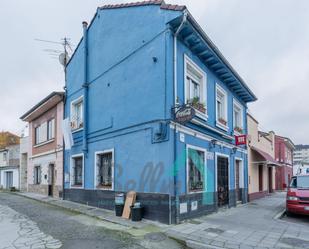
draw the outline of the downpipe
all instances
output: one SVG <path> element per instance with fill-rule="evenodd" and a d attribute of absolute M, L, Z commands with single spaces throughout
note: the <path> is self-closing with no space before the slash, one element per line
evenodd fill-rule
<path fill-rule="evenodd" d="M 179 189 L 178 191 L 178 175 L 177 154 L 177 134 L 176 130 L 177 126 L 175 122 L 174 133 L 174 171 L 173 169 L 174 177 L 174 185 L 175 205 L 175 210 L 176 208 L 175 216 L 175 220 L 176 224 L 179 224 L 180 222 L 179 214 L 180 212 Z M 174 110 L 175 112 L 178 105 L 179 105 L 178 101 L 177 90 L 177 38 L 180 32 L 184 25 L 187 21 L 188 12 L 184 11 L 183 18 L 181 23 L 174 35 L 174 58 L 173 62 L 174 66 Z"/>
<path fill-rule="evenodd" d="M 88 151 L 87 135 L 88 129 L 88 86 L 89 88 L 88 79 L 88 23 L 84 21 L 83 24 L 83 29 L 84 49 L 84 71 L 83 90 L 83 101 L 84 107 L 83 114 L 83 151 L 85 155 Z"/>

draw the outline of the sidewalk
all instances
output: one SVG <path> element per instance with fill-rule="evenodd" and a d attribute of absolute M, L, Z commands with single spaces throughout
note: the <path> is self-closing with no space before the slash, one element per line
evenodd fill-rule
<path fill-rule="evenodd" d="M 24 192 L 17 192 L 15 193 L 24 197 L 32 199 L 50 204 L 55 206 L 60 207 L 76 212 L 87 215 L 91 217 L 97 218 L 101 220 L 117 224 L 124 226 L 128 228 L 142 229 L 148 226 L 153 222 L 144 220 L 140 222 L 133 222 L 129 220 L 116 216 L 114 211 L 102 209 L 73 202 L 46 196 L 34 193 Z M 159 224 L 163 227 L 164 225 Z"/>
<path fill-rule="evenodd" d="M 309 226 L 302 225 L 293 223 L 293 224 L 281 220 L 277 217 L 284 212 L 285 198 L 286 193 L 280 192 L 240 207 L 228 209 L 214 214 L 191 220 L 187 222 L 170 228 L 166 233 L 170 236 L 185 241 L 190 248 L 218 248 L 241 249 L 284 248 L 284 249 L 293 248 L 309 248 Z"/>

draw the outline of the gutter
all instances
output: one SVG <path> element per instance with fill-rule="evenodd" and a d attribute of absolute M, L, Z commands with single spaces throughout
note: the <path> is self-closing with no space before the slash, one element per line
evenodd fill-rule
<path fill-rule="evenodd" d="M 176 126 L 177 124 L 175 122 L 174 137 L 174 168 L 173 172 L 174 174 L 174 185 L 175 205 L 176 210 L 175 215 L 175 221 L 178 225 L 180 221 L 179 216 L 179 209 L 180 205 L 178 187 L 178 175 L 177 154 L 177 137 Z M 174 66 L 174 108 L 179 105 L 178 101 L 177 90 L 177 38 L 180 32 L 184 25 L 187 21 L 187 17 L 188 15 L 187 11 L 184 11 L 182 22 L 176 31 L 174 35 L 174 58 L 173 62 Z"/>
<path fill-rule="evenodd" d="M 88 128 L 88 86 L 89 88 L 88 79 L 88 32 L 87 27 L 88 29 L 88 23 L 84 21 L 83 24 L 83 28 L 84 48 L 84 82 L 82 88 L 83 86 L 83 99 L 84 107 L 83 114 L 84 112 L 83 119 L 83 152 L 86 153 L 88 152 L 87 136 Z"/>

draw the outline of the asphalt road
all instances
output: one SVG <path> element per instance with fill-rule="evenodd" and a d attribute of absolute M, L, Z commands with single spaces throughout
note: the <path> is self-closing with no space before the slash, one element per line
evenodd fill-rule
<path fill-rule="evenodd" d="M 55 239 L 61 241 L 62 245 L 62 248 L 69 249 L 73 248 L 78 249 L 106 248 L 111 249 L 131 248 L 142 249 L 143 247 L 137 244 L 138 243 L 125 233 L 109 230 L 99 224 L 101 223 L 92 218 L 75 213 L 59 208 L 22 197 L 15 195 L 4 193 L 0 193 L 0 206 L 7 206 L 20 214 L 27 216 L 32 221 L 36 223 L 41 232 L 51 236 Z M 0 234 L 0 246 L 2 239 Z"/>
<path fill-rule="evenodd" d="M 282 218 L 282 220 L 293 223 L 302 224 L 308 226 L 308 230 L 309 228 L 309 216 L 293 214 L 291 214 L 288 216 L 285 214 Z"/>

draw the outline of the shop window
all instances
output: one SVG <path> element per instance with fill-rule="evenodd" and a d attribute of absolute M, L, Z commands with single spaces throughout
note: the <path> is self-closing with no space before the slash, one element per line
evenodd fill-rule
<path fill-rule="evenodd" d="M 205 174 L 206 152 L 205 150 L 190 146 L 188 146 L 187 153 L 187 176 L 188 192 L 200 192 L 205 190 Z"/>
<path fill-rule="evenodd" d="M 113 178 L 114 166 L 113 151 L 107 151 L 103 152 L 98 152 L 96 155 L 96 184 L 98 188 L 111 189 L 113 189 Z"/>
<path fill-rule="evenodd" d="M 75 156 L 72 159 L 71 179 L 72 181 L 71 185 L 74 187 L 82 187 L 83 185 L 83 156 Z"/>

